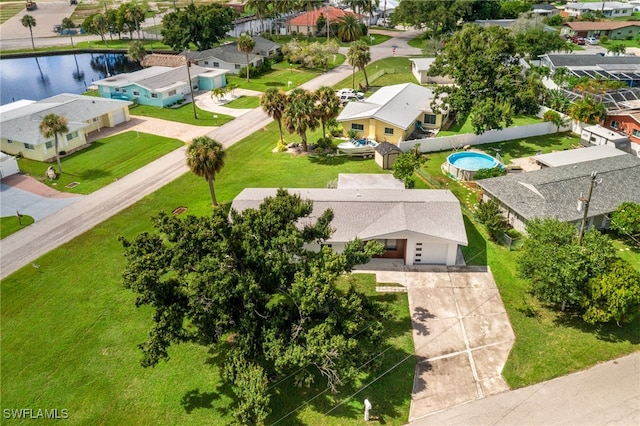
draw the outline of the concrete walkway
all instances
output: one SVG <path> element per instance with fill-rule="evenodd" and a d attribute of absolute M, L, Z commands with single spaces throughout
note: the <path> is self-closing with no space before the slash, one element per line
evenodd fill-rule
<path fill-rule="evenodd" d="M 203 93 L 196 96 L 196 105 L 203 110 L 213 113 L 218 113 L 236 117 L 243 115 L 253 110 L 252 108 L 246 109 L 230 108 L 225 106 L 226 104 L 243 96 L 251 96 L 260 97 L 263 92 L 239 88 L 234 90 L 233 95 L 229 94 L 222 100 L 220 101 L 211 96 L 210 92 Z"/>
<path fill-rule="evenodd" d="M 427 416 L 410 424 L 418 426 L 435 425 L 465 426 L 469 425 L 516 426 L 527 425 L 531 426 L 572 425 L 640 425 L 640 351 L 627 356 L 595 366 L 590 369 L 513 391 L 506 392 Z"/>
<path fill-rule="evenodd" d="M 418 266 L 406 266 L 386 260 L 370 263 L 355 272 L 375 273 L 377 283 L 399 283 L 407 288 L 417 362 L 412 393 L 409 422 L 433 413 L 509 390 L 501 374 L 515 339 L 513 331 L 491 272 L 485 267 L 454 267 L 422 265 Z M 370 266 L 380 266 L 376 270 Z"/>

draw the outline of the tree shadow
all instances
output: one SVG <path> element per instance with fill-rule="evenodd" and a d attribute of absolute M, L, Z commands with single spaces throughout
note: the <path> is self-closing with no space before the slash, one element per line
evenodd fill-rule
<path fill-rule="evenodd" d="M 348 162 L 358 162 L 367 161 L 369 160 L 362 157 L 351 157 L 344 155 L 316 155 L 312 154 L 307 156 L 309 161 L 314 164 L 325 165 L 329 165 L 331 166 L 336 165 L 340 165 L 344 164 Z"/>
<path fill-rule="evenodd" d="M 111 172 L 105 170 L 99 169 L 87 169 L 78 174 L 77 176 L 83 179 L 94 179 L 103 178 L 111 175 Z"/>
<path fill-rule="evenodd" d="M 193 410 L 199 408 L 210 409 L 214 408 L 212 403 L 216 396 L 216 392 L 202 392 L 197 388 L 187 392 L 181 399 L 181 404 L 185 410 L 187 414 L 191 414 Z"/>
<path fill-rule="evenodd" d="M 426 358 L 421 356 L 417 356 L 416 362 L 415 375 L 413 386 L 413 393 L 416 394 L 423 391 L 427 389 L 427 383 L 423 378 L 425 373 L 432 371 L 433 367 L 432 363 Z"/>
<path fill-rule="evenodd" d="M 583 320 L 580 312 L 576 311 L 569 311 L 564 314 L 558 315 L 554 321 L 556 325 L 564 327 L 570 327 L 585 333 L 592 334 L 599 340 L 612 343 L 620 343 L 627 342 L 635 345 L 640 343 L 640 316 L 635 318 L 632 322 L 619 326 L 614 322 L 593 325 L 587 323 Z"/>
<path fill-rule="evenodd" d="M 279 82 L 265 82 L 264 85 L 267 86 L 284 87 L 285 85 L 285 83 Z"/>
<path fill-rule="evenodd" d="M 417 331 L 419 335 L 426 336 L 430 334 L 428 329 L 426 325 L 427 320 L 430 319 L 435 318 L 435 315 L 431 314 L 428 310 L 422 307 L 416 307 L 412 316 L 412 323 L 413 329 Z"/>
<path fill-rule="evenodd" d="M 466 233 L 467 233 L 468 245 L 462 248 L 465 260 L 468 265 L 479 265 L 484 266 L 488 265 L 487 252 L 487 244 L 485 238 L 477 228 L 475 223 L 466 215 L 463 215 Z"/>

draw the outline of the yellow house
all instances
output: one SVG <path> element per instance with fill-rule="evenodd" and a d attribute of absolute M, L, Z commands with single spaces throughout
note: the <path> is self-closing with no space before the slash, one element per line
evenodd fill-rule
<path fill-rule="evenodd" d="M 49 114 L 55 114 L 66 118 L 68 122 L 68 133 L 58 136 L 59 151 L 69 152 L 87 144 L 87 135 L 104 127 L 113 127 L 119 124 L 130 120 L 129 107 L 132 102 L 70 94 L 62 94 L 39 101 L 22 100 L 0 107 L 0 150 L 8 154 L 21 156 L 38 161 L 46 161 L 55 158 L 55 138 L 46 139 L 40 132 L 39 126 L 45 116 Z"/>
<path fill-rule="evenodd" d="M 416 131 L 440 128 L 447 116 L 447 112 L 437 114 L 432 111 L 431 105 L 434 95 L 431 89 L 411 83 L 406 83 L 381 88 L 363 102 L 349 102 L 338 116 L 337 121 L 342 123 L 345 136 L 352 130 L 357 132 L 357 137 L 373 139 L 379 142 L 388 142 L 396 145 L 400 142 L 406 140 Z"/>

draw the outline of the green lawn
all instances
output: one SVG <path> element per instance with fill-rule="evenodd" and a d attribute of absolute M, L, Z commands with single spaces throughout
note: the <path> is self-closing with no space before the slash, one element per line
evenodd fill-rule
<path fill-rule="evenodd" d="M 214 361 L 215 353 L 194 345 L 176 346 L 170 350 L 171 361 L 150 369 L 139 367 L 140 353 L 136 345 L 144 340 L 150 324 L 150 309 L 135 309 L 135 295 L 122 287 L 120 275 L 125 265 L 118 236 L 132 238 L 138 233 L 150 230 L 149 218 L 161 210 L 171 211 L 180 206 L 188 207 L 188 214 L 204 215 L 211 211 L 206 180 L 188 173 L 79 237 L 38 259 L 39 269 L 27 266 L 3 280 L 1 304 L 1 396 L 5 407 L 63 407 L 68 409 L 73 424 L 228 424 L 231 420 L 228 408 L 232 398 L 219 381 L 220 372 Z M 272 153 L 278 138 L 277 124 L 271 123 L 265 132 L 260 132 L 229 148 L 225 167 L 216 179 L 216 189 L 219 200 L 227 205 L 244 187 L 324 187 L 340 173 L 382 173 L 374 161 L 341 157 L 326 158 Z M 389 304 L 395 314 L 387 324 L 389 350 L 385 353 L 383 366 L 376 375 L 404 360 L 399 366 L 366 390 L 387 424 L 405 424 L 408 416 L 414 364 L 406 295 L 373 295 Z M 359 394 L 328 416 L 322 414 L 353 393 L 348 389 L 337 395 L 322 395 L 280 424 L 293 424 L 297 418 L 308 424 L 360 424 L 363 395 Z M 272 423 L 320 392 L 321 386 L 308 389 L 293 388 L 287 381 L 276 393 L 273 413 L 267 423 Z M 320 134 L 318 130 L 308 137 L 314 141 Z M 362 383 L 369 383 L 373 377 L 361 377 Z M 290 135 L 287 140 L 298 140 Z"/>
<path fill-rule="evenodd" d="M 633 265 L 636 269 L 640 270 L 640 244 L 633 244 L 631 240 L 627 239 L 623 239 L 619 237 L 612 233 L 610 233 L 610 237 L 612 237 L 614 246 L 618 251 L 618 256 Z"/>
<path fill-rule="evenodd" d="M 630 40 L 609 40 L 606 42 L 600 43 L 602 47 L 608 49 L 613 45 L 623 44 L 627 47 L 640 47 L 640 43 L 637 39 L 634 39 Z"/>
<path fill-rule="evenodd" d="M 411 72 L 411 63 L 409 59 L 405 57 L 392 57 L 373 62 L 366 66 L 367 74 L 369 78 L 369 83 L 372 88 L 382 87 L 387 85 L 411 82 L 418 83 Z M 352 76 L 349 76 L 333 86 L 337 89 L 346 88 L 352 88 Z M 355 87 L 357 88 L 360 84 L 365 85 L 364 73 L 360 71 L 355 72 Z M 393 71 L 384 75 L 377 79 L 371 79 L 374 75 L 383 69 Z"/>
<path fill-rule="evenodd" d="M 326 70 L 313 70 L 302 68 L 296 64 L 290 65 L 287 61 L 273 64 L 273 70 L 257 77 L 252 77 L 248 83 L 245 77 L 237 75 L 227 74 L 227 84 L 236 84 L 238 87 L 263 92 L 270 88 L 276 87 L 286 91 L 295 88 L 308 81 L 322 74 Z M 332 69 L 343 63 L 345 59 L 344 55 L 337 54 L 334 61 L 332 57 L 329 62 L 328 69 Z"/>
<path fill-rule="evenodd" d="M 437 135 L 437 137 L 451 136 L 456 135 L 468 133 L 473 133 L 473 127 L 469 116 L 465 121 L 461 123 L 455 122 L 448 130 L 440 131 Z M 535 116 L 516 116 L 513 120 L 513 124 L 509 127 L 513 127 L 526 125 L 540 123 L 544 121 L 542 119 Z"/>
<path fill-rule="evenodd" d="M 23 1 L 7 4 L 0 4 L 0 24 L 4 23 L 9 19 L 16 15 L 20 12 L 25 8 L 25 3 Z M 24 28 L 25 34 L 29 37 L 29 32 L 28 28 Z"/>
<path fill-rule="evenodd" d="M 301 41 L 309 41 L 310 43 L 317 42 L 323 43 L 327 40 L 326 36 L 324 37 L 307 37 L 303 35 L 294 36 L 288 35 L 274 35 L 273 40 L 274 41 L 281 44 L 285 44 L 289 42 L 293 39 L 297 39 Z M 379 34 L 369 34 L 371 35 L 362 36 L 360 39 L 366 42 L 370 45 L 377 45 L 382 43 L 390 39 L 391 37 L 387 35 Z M 346 42 L 338 41 L 338 45 L 341 47 L 349 47 L 352 42 Z M 336 40 L 336 37 L 331 37 L 330 40 Z M 374 36 L 372 41 L 371 36 Z"/>
<path fill-rule="evenodd" d="M 240 96 L 240 97 L 224 105 L 225 107 L 241 109 L 246 109 L 250 108 L 252 109 L 258 107 L 260 104 L 260 98 L 256 96 Z"/>
<path fill-rule="evenodd" d="M 56 163 L 45 163 L 23 158 L 18 160 L 20 169 L 59 191 L 82 194 L 89 194 L 138 169 L 143 166 L 183 145 L 181 141 L 154 135 L 130 131 L 92 142 L 91 146 L 61 159 L 63 172 L 56 180 L 52 181 L 45 178 L 46 169 Z M 72 182 L 79 182 L 77 186 L 70 188 L 65 187 Z"/>
<path fill-rule="evenodd" d="M 198 119 L 195 119 L 192 103 L 186 103 L 176 108 L 162 108 L 145 105 L 138 105 L 129 108 L 132 116 L 144 116 L 156 118 L 188 124 L 200 126 L 220 126 L 234 119 L 234 117 L 219 113 L 215 113 L 219 118 L 214 118 L 214 112 L 205 111 L 196 106 L 196 110 Z"/>
<path fill-rule="evenodd" d="M 20 219 L 16 216 L 12 216 L 4 217 L 0 218 L 0 240 L 34 223 L 34 220 L 31 216 L 23 215 Z"/>

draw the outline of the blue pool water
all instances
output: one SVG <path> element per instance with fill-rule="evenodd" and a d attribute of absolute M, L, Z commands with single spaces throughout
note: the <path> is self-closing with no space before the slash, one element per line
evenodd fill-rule
<path fill-rule="evenodd" d="M 447 161 L 460 170 L 475 171 L 481 169 L 494 168 L 499 164 L 496 159 L 486 154 L 477 152 L 458 152 L 448 156 Z"/>

